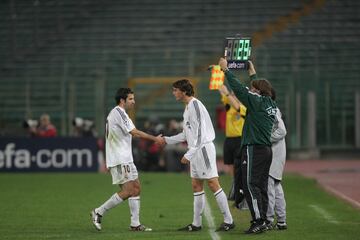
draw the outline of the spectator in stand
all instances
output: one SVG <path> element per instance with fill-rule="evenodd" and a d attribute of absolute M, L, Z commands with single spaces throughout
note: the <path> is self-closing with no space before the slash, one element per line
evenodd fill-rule
<path fill-rule="evenodd" d="M 38 126 L 36 127 L 30 127 L 29 129 L 31 136 L 38 137 L 46 138 L 49 137 L 56 137 L 57 135 L 57 131 L 55 126 L 51 123 L 50 116 L 47 114 L 42 114 L 40 117 L 40 121 Z"/>

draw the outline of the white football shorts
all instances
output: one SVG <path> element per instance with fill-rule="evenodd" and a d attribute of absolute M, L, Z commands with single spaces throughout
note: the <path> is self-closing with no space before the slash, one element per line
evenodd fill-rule
<path fill-rule="evenodd" d="M 112 176 L 112 184 L 116 185 L 121 184 L 121 185 L 129 181 L 133 181 L 137 179 L 138 179 L 138 172 L 136 167 L 134 163 L 130 162 L 132 163 L 128 163 L 122 164 L 112 167 L 109 169 Z"/>
<path fill-rule="evenodd" d="M 205 144 L 196 152 L 196 156 L 194 157 L 190 163 L 190 170 L 191 178 L 200 179 L 210 179 L 216 177 L 218 177 L 218 174 L 216 162 L 216 153 L 215 146 L 213 142 Z"/>

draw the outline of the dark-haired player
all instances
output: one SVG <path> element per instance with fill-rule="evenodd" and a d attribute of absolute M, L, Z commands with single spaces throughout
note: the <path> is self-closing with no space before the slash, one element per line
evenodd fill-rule
<path fill-rule="evenodd" d="M 194 88 L 188 79 L 182 79 L 173 83 L 173 94 L 177 101 L 185 102 L 185 110 L 183 114 L 183 132 L 173 136 L 163 138 L 167 144 L 174 144 L 187 141 L 188 150 L 181 159 L 181 163 L 186 164 L 190 164 L 190 172 L 192 180 L 192 186 L 194 198 L 194 209 L 193 222 L 178 230 L 189 231 L 199 231 L 202 227 L 202 215 L 205 205 L 204 181 L 206 181 L 210 189 L 214 194 L 215 198 L 225 220 L 216 231 L 227 231 L 235 227 L 229 208 L 226 195 L 222 189 L 219 182 L 216 161 L 216 152 L 214 144 L 215 134 L 211 119 L 207 110 L 200 100 L 194 97 Z"/>
<path fill-rule="evenodd" d="M 112 183 L 120 186 L 121 190 L 113 195 L 105 202 L 100 206 L 91 211 L 92 222 L 96 229 L 100 231 L 102 227 L 100 222 L 107 211 L 115 207 L 128 199 L 131 216 L 130 230 L 135 231 L 151 231 L 152 229 L 148 228 L 141 224 L 139 219 L 140 205 L 140 183 L 136 166 L 134 165 L 132 153 L 132 137 L 138 137 L 154 141 L 160 144 L 162 139 L 160 135 L 156 137 L 136 129 L 132 121 L 126 112 L 126 110 L 133 108 L 135 104 L 134 92 L 129 88 L 119 88 L 115 97 L 116 105 L 110 112 L 107 118 L 106 125 L 106 165 L 112 176 Z"/>

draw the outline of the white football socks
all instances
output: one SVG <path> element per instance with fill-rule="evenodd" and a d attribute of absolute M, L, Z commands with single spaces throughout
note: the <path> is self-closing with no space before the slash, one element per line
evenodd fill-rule
<path fill-rule="evenodd" d="M 136 227 L 140 225 L 139 217 L 140 207 L 140 196 L 136 196 L 138 197 L 132 197 L 128 198 L 129 207 L 130 211 L 131 219 L 131 226 Z"/>
<path fill-rule="evenodd" d="M 113 208 L 118 205 L 123 201 L 117 193 L 116 193 L 113 195 L 105 202 L 98 208 L 94 209 L 96 210 L 94 211 L 102 216 L 104 216 L 105 213 L 112 208 Z"/>
<path fill-rule="evenodd" d="M 214 193 L 214 195 L 216 199 L 218 205 L 224 217 L 224 222 L 230 224 L 231 224 L 233 223 L 233 219 L 231 214 L 230 211 L 226 195 L 222 189 L 221 187 L 219 190 Z"/>
<path fill-rule="evenodd" d="M 194 195 L 194 210 L 193 221 L 192 225 L 196 226 L 198 227 L 202 225 L 202 215 L 204 211 L 205 205 L 205 192 L 203 191 L 199 192 L 196 192 L 192 195 Z"/>

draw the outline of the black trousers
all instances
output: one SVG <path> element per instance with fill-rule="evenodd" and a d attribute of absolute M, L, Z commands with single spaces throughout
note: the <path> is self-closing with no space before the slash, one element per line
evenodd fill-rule
<path fill-rule="evenodd" d="M 270 146 L 262 145 L 248 145 L 242 147 L 241 154 L 241 167 L 243 183 L 244 194 L 250 210 L 252 216 L 252 220 L 260 220 L 258 219 L 266 220 L 266 216 L 268 205 L 268 196 L 267 192 L 268 184 L 268 179 L 269 171 L 272 159 L 272 150 Z"/>
<path fill-rule="evenodd" d="M 234 190 L 235 204 L 236 206 L 243 201 L 245 197 L 244 194 L 243 180 L 241 166 L 241 149 L 239 148 L 235 151 L 234 168 Z"/>

